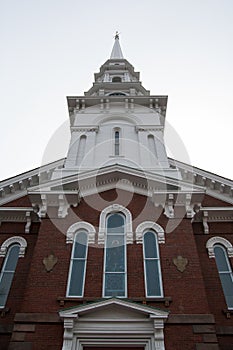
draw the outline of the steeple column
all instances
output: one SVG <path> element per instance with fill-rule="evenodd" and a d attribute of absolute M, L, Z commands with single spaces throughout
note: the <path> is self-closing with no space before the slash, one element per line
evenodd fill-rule
<path fill-rule="evenodd" d="M 156 134 L 155 143 L 157 151 L 158 156 L 158 160 L 160 167 L 165 168 L 169 168 L 169 164 L 168 161 L 165 147 L 164 142 L 163 134 L 162 131 L 157 131 Z"/>
<path fill-rule="evenodd" d="M 143 131 L 138 130 L 138 139 L 140 160 L 140 164 L 142 167 L 143 168 L 150 168 L 151 166 L 151 162 L 150 155 L 148 151 L 147 133 Z"/>
<path fill-rule="evenodd" d="M 76 161 L 76 157 L 78 150 L 79 139 L 80 137 L 79 133 L 73 131 L 71 134 L 71 139 L 68 151 L 67 158 L 65 163 L 65 167 L 70 168 L 75 166 Z"/>

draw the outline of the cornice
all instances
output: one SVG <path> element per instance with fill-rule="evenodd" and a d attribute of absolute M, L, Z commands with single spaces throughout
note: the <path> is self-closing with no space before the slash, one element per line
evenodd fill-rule
<path fill-rule="evenodd" d="M 0 205 L 5 204 L 22 197 L 27 194 L 27 189 L 33 186 L 37 186 L 50 180 L 52 173 L 54 169 L 62 167 L 65 159 L 62 159 L 51 163 L 37 168 L 16 176 L 5 180 L 0 182 Z"/>
<path fill-rule="evenodd" d="M 51 181 L 44 185 L 31 188 L 29 192 L 29 197 L 34 206 L 39 206 L 39 215 L 43 217 L 47 214 L 48 207 L 55 206 L 60 207 L 58 217 L 64 217 L 67 213 L 69 205 L 78 205 L 80 198 L 117 188 L 122 190 L 139 194 L 149 197 L 156 207 L 161 206 L 164 208 L 164 214 L 171 219 L 178 215 L 176 209 L 182 207 L 182 213 L 188 218 L 192 218 L 195 213 L 196 207 L 200 208 L 204 193 L 201 188 L 190 186 L 183 189 L 179 180 L 164 177 L 156 174 L 143 172 L 118 165 L 113 165 L 104 169 L 100 169 L 98 173 L 95 171 L 87 171 L 83 173 L 67 177 L 63 177 L 61 173 L 61 178 Z M 66 202 L 66 209 L 61 209 L 64 204 L 61 205 L 59 198 Z"/>
<path fill-rule="evenodd" d="M 57 218 L 64 218 L 68 215 L 68 210 L 71 206 L 75 207 L 79 204 L 80 200 L 79 191 L 75 190 L 71 191 L 66 191 L 62 190 L 58 191 L 54 191 L 49 188 L 47 190 L 41 191 L 40 190 L 36 191 L 29 191 L 28 194 L 33 206 L 34 210 L 37 211 L 39 217 L 44 218 L 48 213 L 51 208 L 57 210 Z"/>
<path fill-rule="evenodd" d="M 30 231 L 31 223 L 34 222 L 39 222 L 40 220 L 38 216 L 31 207 L 0 207 L 0 226 L 2 222 L 15 222 L 19 223 L 20 222 L 24 222 L 26 223 L 25 228 L 25 233 L 29 233 Z"/>
<path fill-rule="evenodd" d="M 30 188 L 30 192 L 40 192 L 45 191 L 48 189 L 52 191 L 57 190 L 66 191 L 76 189 L 78 189 L 81 195 L 84 196 L 112 188 L 120 188 L 124 189 L 149 196 L 152 196 L 153 192 L 159 190 L 169 192 L 173 189 L 191 192 L 199 192 L 204 193 L 203 188 L 199 186 L 195 186 L 185 183 L 181 180 L 164 175 L 165 170 L 160 173 L 154 173 L 151 171 L 144 171 L 115 164 L 110 166 L 96 170 L 87 170 L 77 174 L 66 176 L 67 170 L 62 168 L 61 170 L 59 178 L 48 182 L 44 184 Z M 174 169 L 168 170 L 168 175 L 178 175 L 174 173 Z"/>
<path fill-rule="evenodd" d="M 162 205 L 164 209 L 164 213 L 168 218 L 172 219 L 180 217 L 180 214 L 176 214 L 177 209 L 182 209 L 183 214 L 188 218 L 193 218 L 196 212 L 200 208 L 204 193 L 203 192 L 185 191 L 180 190 L 176 191 L 172 191 L 166 190 L 168 191 L 155 191 L 152 196 L 152 201 L 156 207 L 160 206 Z"/>
<path fill-rule="evenodd" d="M 99 131 L 99 127 L 98 126 L 94 127 L 86 126 L 77 127 L 73 126 L 70 128 L 71 132 L 97 132 Z"/>
<path fill-rule="evenodd" d="M 164 127 L 162 126 L 146 125 L 139 125 L 135 126 L 135 128 L 136 132 L 143 131 L 164 131 Z"/>
<path fill-rule="evenodd" d="M 118 102 L 125 104 L 125 110 L 132 110 L 134 107 L 134 105 L 138 105 L 146 107 L 161 114 L 165 117 L 166 113 L 167 103 L 167 96 L 154 95 L 138 96 L 133 95 L 123 96 L 109 96 L 102 95 L 104 96 L 71 96 L 67 97 L 68 106 L 70 117 L 73 121 L 73 114 L 78 112 L 83 113 L 86 108 L 99 105 L 100 111 L 105 109 L 109 109 L 111 103 Z M 116 87 L 116 85 L 112 86 L 111 84 L 112 89 Z M 121 90 L 120 87 L 116 90 Z"/>
<path fill-rule="evenodd" d="M 233 222 L 233 207 L 201 207 L 196 214 L 193 219 L 193 222 L 202 222 L 204 230 L 204 233 L 207 234 L 209 233 L 209 227 L 208 223 L 213 222 Z"/>
<path fill-rule="evenodd" d="M 158 188 L 157 183 L 174 186 L 178 186 L 189 192 L 202 192 L 219 199 L 227 203 L 233 204 L 233 181 L 221 177 L 208 172 L 174 160 L 168 159 L 172 168 L 167 171 L 167 177 L 164 176 L 164 173 L 159 174 L 155 174 L 151 171 L 144 171 L 117 165 L 96 170 L 88 170 L 76 175 L 66 176 L 65 171 L 62 175 L 62 169 L 65 159 L 62 159 L 57 161 L 0 182 L 0 206 L 27 195 L 29 189 L 32 191 L 43 191 L 47 186 L 49 189 L 57 186 L 62 189 L 68 187 L 72 182 L 76 182 L 79 190 L 84 196 L 89 194 L 96 193 L 96 186 L 99 192 L 113 188 L 113 186 L 127 190 L 133 185 L 136 193 L 152 196 L 154 191 Z M 50 181 L 51 175 L 54 169 L 59 169 L 60 167 L 62 179 Z M 182 176 L 182 180 L 169 177 L 169 171 L 173 171 L 178 169 Z M 127 175 L 125 181 L 119 176 L 122 172 Z M 93 179 L 95 178 L 95 184 L 93 187 Z"/>
<path fill-rule="evenodd" d="M 233 204 L 233 181 L 229 179 L 224 178 L 218 175 L 213 174 L 209 172 L 175 160 L 173 159 L 169 159 L 170 166 L 176 167 L 180 171 L 182 178 L 185 183 L 201 186 L 205 188 L 206 194 L 218 199 L 224 201 L 228 203 Z"/>

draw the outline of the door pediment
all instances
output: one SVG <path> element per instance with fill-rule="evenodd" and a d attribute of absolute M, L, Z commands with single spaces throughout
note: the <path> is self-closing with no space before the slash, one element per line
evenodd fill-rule
<path fill-rule="evenodd" d="M 96 318 L 115 319 L 121 319 L 124 317 L 134 319 L 135 317 L 144 318 L 156 318 L 164 320 L 168 317 L 168 312 L 145 305 L 139 304 L 133 302 L 115 298 L 111 298 L 92 303 L 79 306 L 63 310 L 59 312 L 61 319 L 70 318 L 77 319 L 81 317 L 90 318 Z"/>
<path fill-rule="evenodd" d="M 64 329 L 63 346 L 62 350 L 82 350 L 89 347 L 107 347 L 114 344 L 114 347 L 118 347 L 123 348 L 127 346 L 155 350 L 164 350 L 164 336 L 163 331 L 164 325 L 169 313 L 155 308 L 126 300 L 115 298 L 110 298 L 60 311 L 60 316 L 64 321 Z"/>

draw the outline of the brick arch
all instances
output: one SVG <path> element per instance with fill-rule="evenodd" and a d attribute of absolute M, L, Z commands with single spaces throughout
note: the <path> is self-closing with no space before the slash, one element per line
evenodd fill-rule
<path fill-rule="evenodd" d="M 94 227 L 94 226 L 87 222 L 82 221 L 73 224 L 68 228 L 66 236 L 66 243 L 73 243 L 74 241 L 74 237 L 77 231 L 80 230 L 84 230 L 87 232 L 88 236 L 88 244 L 94 244 L 95 242 L 95 237 L 96 231 Z"/>
<path fill-rule="evenodd" d="M 27 242 L 23 237 L 19 236 L 14 236 L 9 238 L 3 242 L 0 248 L 0 257 L 5 257 L 8 249 L 12 244 L 20 244 L 19 257 L 24 257 L 26 248 L 27 246 Z"/>
<path fill-rule="evenodd" d="M 142 239 L 145 232 L 145 231 L 152 230 L 157 234 L 158 239 L 158 243 L 165 243 L 165 238 L 164 229 L 158 224 L 154 222 L 150 221 L 145 221 L 138 225 L 136 229 L 136 243 L 141 244 L 142 244 Z"/>
<path fill-rule="evenodd" d="M 222 237 L 217 236 L 211 238 L 207 241 L 206 245 L 207 251 L 208 249 L 209 258 L 215 258 L 214 250 L 214 246 L 215 244 L 219 244 L 225 247 L 228 255 L 228 257 L 233 257 L 233 247 L 231 243 L 226 239 Z"/>
<path fill-rule="evenodd" d="M 117 204 L 113 204 L 103 209 L 100 215 L 99 227 L 98 242 L 100 244 L 104 244 L 106 231 L 106 218 L 108 214 L 116 213 L 120 213 L 124 214 L 125 218 L 125 224 L 126 240 L 127 244 L 132 244 L 133 242 L 132 220 L 132 216 L 130 211 L 128 209 L 121 205 Z"/>

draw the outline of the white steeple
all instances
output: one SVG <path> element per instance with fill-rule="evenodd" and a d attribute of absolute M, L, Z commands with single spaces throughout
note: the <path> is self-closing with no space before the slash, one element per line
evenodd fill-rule
<path fill-rule="evenodd" d="M 110 58 L 111 59 L 124 59 L 122 51 L 120 46 L 119 39 L 119 34 L 120 33 L 116 32 L 115 39 L 115 41 L 112 51 Z"/>
<path fill-rule="evenodd" d="M 142 86 L 138 72 L 135 72 L 133 67 L 123 56 L 119 42 L 119 35 L 117 31 L 111 57 L 100 68 L 100 72 L 95 74 L 95 80 L 92 87 L 82 96 L 72 96 L 67 98 L 70 116 L 71 132 L 71 140 L 65 165 L 63 171 L 63 176 L 67 176 L 118 165 L 130 169 L 138 169 L 177 178 L 177 171 L 170 168 L 167 156 L 163 137 L 167 100 L 167 96 L 158 95 L 154 96 Z"/>
<path fill-rule="evenodd" d="M 150 92 L 143 87 L 140 81 L 140 76 L 139 72 L 135 72 L 133 67 L 123 56 L 119 41 L 119 36 L 118 31 L 115 36 L 115 40 L 112 51 L 111 56 L 100 68 L 99 73 L 94 73 L 95 81 L 92 87 L 86 92 L 85 91 L 85 96 L 114 96 L 118 95 L 125 96 L 143 96 L 150 95 Z"/>

